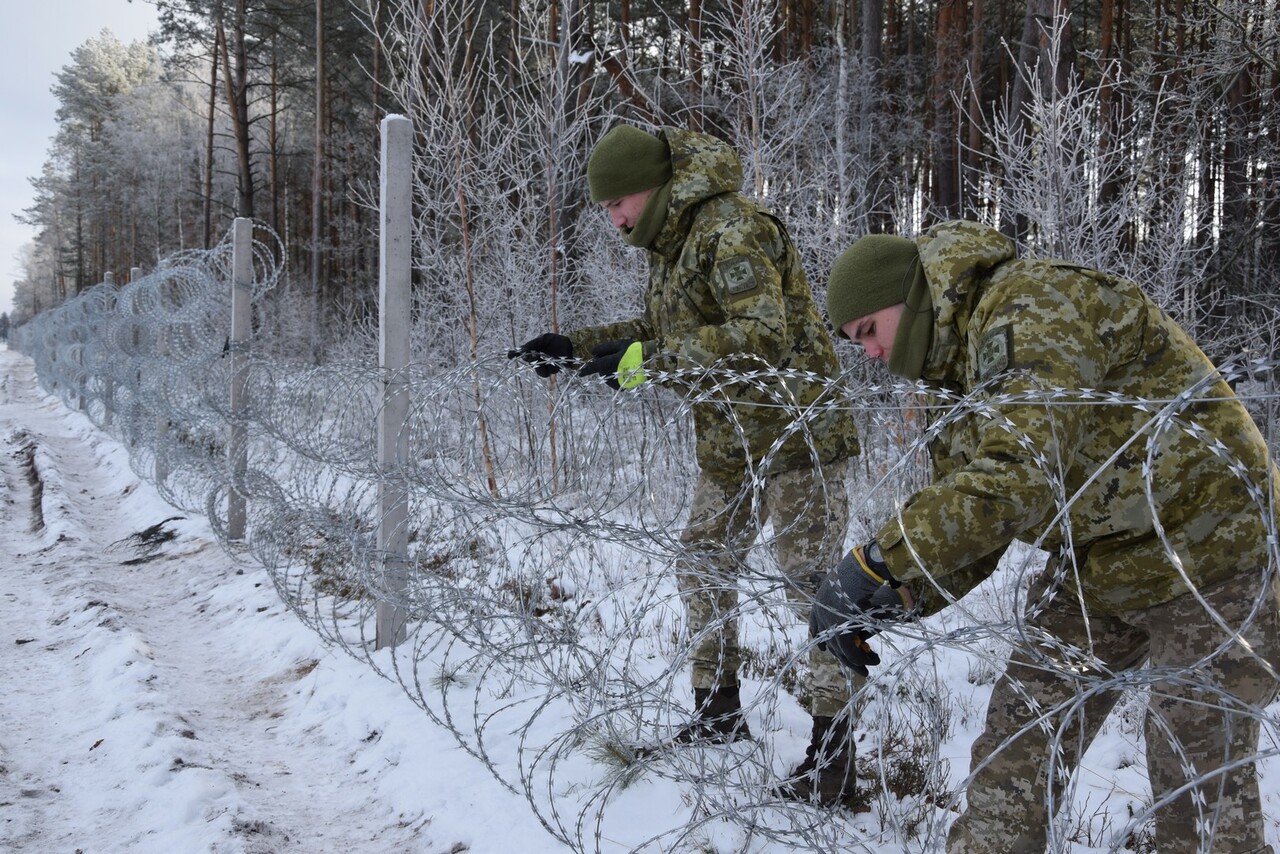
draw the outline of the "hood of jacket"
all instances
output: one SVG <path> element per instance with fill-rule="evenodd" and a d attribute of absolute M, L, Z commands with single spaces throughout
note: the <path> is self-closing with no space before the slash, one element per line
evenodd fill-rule
<path fill-rule="evenodd" d="M 957 379 L 952 373 L 959 360 L 980 283 L 999 265 L 1017 257 L 1015 242 L 994 228 L 970 221 L 948 221 L 933 226 L 915 240 L 930 289 L 934 315 L 934 337 L 922 374 L 926 380 L 947 381 Z"/>
<path fill-rule="evenodd" d="M 737 153 L 726 143 L 708 134 L 668 127 L 660 131 L 670 148 L 672 166 L 671 193 L 665 223 L 649 250 L 669 256 L 679 253 L 697 206 L 708 198 L 740 190 L 743 179 L 743 165 Z"/>

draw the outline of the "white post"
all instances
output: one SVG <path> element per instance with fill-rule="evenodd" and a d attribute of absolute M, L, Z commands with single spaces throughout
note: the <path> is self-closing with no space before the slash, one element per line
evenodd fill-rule
<path fill-rule="evenodd" d="M 92 348 L 88 339 L 89 335 L 93 334 L 98 331 L 85 329 L 79 342 L 81 346 L 75 360 L 78 371 L 79 382 L 76 394 L 78 398 L 78 408 L 86 412 L 88 408 L 88 390 L 93 378 L 88 375 L 89 366 L 86 360 L 86 355 Z M 113 274 L 110 270 L 103 273 L 103 283 L 109 286 L 113 284 Z"/>
<path fill-rule="evenodd" d="M 153 473 L 155 482 L 159 484 L 167 480 L 170 469 L 172 423 L 170 419 L 170 413 L 157 407 L 154 422 L 155 435 L 153 451 Z M 161 314 L 161 320 L 156 326 L 155 347 L 150 362 L 153 379 L 151 385 L 153 392 L 157 395 L 163 394 L 158 386 L 169 376 L 169 357 L 171 352 L 168 317 Z M 173 295 L 172 304 L 176 305 L 179 296 L 176 284 L 172 278 L 167 278 L 161 283 L 160 288 L 170 290 Z M 160 294 L 160 305 L 166 305 L 164 295 Z M 145 384 L 140 381 L 140 388 Z"/>
<path fill-rule="evenodd" d="M 104 382 L 104 428 L 112 427 L 114 416 L 114 375 L 108 375 Z M 130 276 L 130 283 L 136 282 L 142 275 L 141 267 L 131 267 Z M 114 315 L 116 308 L 116 298 L 113 292 L 110 301 L 110 312 Z"/>
<path fill-rule="evenodd" d="M 153 473 L 156 484 L 160 484 L 167 479 L 169 471 L 169 443 L 170 424 L 167 412 L 157 412 L 154 422 L 156 434 L 153 450 Z M 167 376 L 168 370 L 169 343 L 167 323 L 163 322 L 157 326 L 156 348 L 153 357 L 154 365 L 153 374 L 159 377 Z M 172 283 L 166 282 L 165 287 L 173 287 Z"/>
<path fill-rule="evenodd" d="M 377 551 L 384 588 L 394 601 L 380 600 L 377 606 L 375 649 L 394 646 L 404 640 L 407 614 L 393 599 L 407 588 L 407 494 L 403 479 L 388 479 L 387 472 L 398 472 L 407 459 L 406 423 L 410 404 L 406 371 L 409 360 L 410 317 L 412 159 L 412 123 L 404 116 L 390 115 L 381 121 L 379 329 L 382 402 L 378 422 L 378 466 L 381 473 L 377 488 L 378 518 Z"/>
<path fill-rule="evenodd" d="M 230 373 L 230 433 L 228 447 L 230 477 L 227 512 L 228 536 L 231 541 L 244 541 L 246 525 L 246 500 L 244 492 L 244 479 L 248 466 L 248 454 L 246 413 L 248 406 L 248 364 L 246 344 L 251 334 L 251 289 L 253 274 L 252 220 L 239 216 L 233 223 L 232 272 L 232 289 L 229 345 Z"/>

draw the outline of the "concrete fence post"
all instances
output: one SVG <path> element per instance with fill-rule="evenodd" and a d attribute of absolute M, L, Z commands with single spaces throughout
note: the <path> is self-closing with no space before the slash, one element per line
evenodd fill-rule
<path fill-rule="evenodd" d="M 115 383 L 113 375 L 108 375 L 104 380 L 103 398 L 104 406 L 104 412 L 103 423 L 105 428 L 109 428 L 113 425 L 115 404 L 114 397 Z M 136 282 L 142 275 L 141 267 L 131 267 L 130 276 L 130 283 Z M 115 315 L 116 309 L 116 297 L 114 293 L 110 297 L 109 311 L 111 315 Z M 115 352 L 106 356 L 114 360 Z"/>
<path fill-rule="evenodd" d="M 89 390 L 94 384 L 95 377 L 88 375 L 92 367 L 88 358 L 93 349 L 90 340 L 90 336 L 96 334 L 99 330 L 86 330 L 77 333 L 76 337 L 80 339 L 76 342 L 80 345 L 74 360 L 78 379 L 75 395 L 78 400 L 77 407 L 82 411 L 88 412 L 89 406 Z M 110 287 L 113 283 L 113 274 L 110 270 L 103 273 L 102 283 Z M 92 311 L 92 307 L 85 307 L 85 313 Z"/>
<path fill-rule="evenodd" d="M 169 470 L 170 440 L 171 426 L 168 413 L 158 406 L 154 421 L 155 439 L 153 450 L 154 465 L 152 470 L 156 484 L 162 483 L 168 479 Z M 153 377 L 151 388 L 155 394 L 160 395 L 160 384 L 168 373 L 170 348 L 167 322 L 163 321 L 157 326 L 155 346 L 149 371 Z M 172 283 L 166 282 L 164 287 L 173 287 Z"/>
<path fill-rule="evenodd" d="M 247 412 L 248 408 L 248 362 L 247 343 L 251 335 L 251 290 L 253 275 L 252 220 L 239 216 L 233 221 L 232 252 L 231 314 L 228 357 L 230 361 L 230 432 L 228 444 L 228 461 L 230 477 L 227 510 L 228 537 L 232 541 L 244 541 L 247 512 L 244 481 L 248 466 Z"/>
<path fill-rule="evenodd" d="M 400 596 L 407 588 L 408 556 L 408 505 L 406 484 L 400 474 L 408 455 L 406 429 L 410 400 L 406 372 L 410 356 L 411 264 L 412 122 L 403 116 L 389 115 L 381 121 L 379 316 L 379 350 L 382 397 L 378 420 L 377 464 L 380 474 L 377 486 L 378 523 L 377 532 L 377 556 L 385 597 L 377 604 L 375 649 L 394 646 L 405 639 L 407 615 Z"/>

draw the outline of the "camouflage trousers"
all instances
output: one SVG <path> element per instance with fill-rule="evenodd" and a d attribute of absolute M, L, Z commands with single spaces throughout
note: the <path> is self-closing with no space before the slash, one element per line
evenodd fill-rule
<path fill-rule="evenodd" d="M 845 483 L 847 461 L 842 460 L 819 469 L 794 469 L 768 478 L 763 488 L 754 492 L 749 485 L 738 491 L 725 488 L 702 473 L 695 488 L 689 519 L 680 539 L 684 550 L 676 565 L 677 579 L 691 640 L 692 684 L 696 690 L 736 684 L 741 663 L 737 618 L 739 577 L 748 572 L 748 557 L 767 521 L 772 523 L 774 534 L 772 541 L 783 576 L 776 580 L 785 588 L 790 616 L 805 625 L 818 583 L 840 558 L 848 519 L 848 500 Z M 849 702 L 850 676 L 830 653 L 813 648 L 809 654 L 812 715 L 834 716 Z"/>
<path fill-rule="evenodd" d="M 1112 615 L 1082 615 L 1078 599 L 1063 590 L 1031 624 L 1081 650 L 1091 650 L 1105 669 L 1088 668 L 1046 651 L 1043 657 L 1017 649 L 991 695 L 985 730 L 973 746 L 967 811 L 950 828 L 948 854 L 1007 854 L 1067 850 L 1059 832 L 1054 840 L 1047 834 L 1075 764 L 1120 696 L 1117 688 L 1091 693 L 1101 680 L 1127 670 L 1132 683 L 1151 685 L 1144 730 L 1153 803 L 1158 803 L 1195 779 L 1199 781 L 1156 811 L 1156 850 L 1162 852 L 1273 852 L 1264 840 L 1256 770 L 1248 758 L 1258 751 L 1259 723 L 1254 711 L 1271 703 L 1278 691 L 1274 668 L 1280 661 L 1276 584 L 1262 590 L 1262 573 L 1256 570 L 1200 591 L 1206 601 L 1243 642 L 1234 642 L 1192 593 L 1152 608 Z M 1044 591 L 1044 579 L 1032 585 L 1032 598 Z M 1114 822 L 1117 833 L 1124 827 L 1127 816 Z"/>

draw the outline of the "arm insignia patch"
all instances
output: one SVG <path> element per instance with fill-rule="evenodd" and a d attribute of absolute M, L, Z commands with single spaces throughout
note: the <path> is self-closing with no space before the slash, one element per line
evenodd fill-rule
<path fill-rule="evenodd" d="M 725 293 L 729 296 L 735 296 L 748 293 L 755 290 L 759 286 L 753 264 L 748 258 L 742 257 L 728 259 L 718 264 L 716 268 L 716 274 L 719 279 Z"/>
<path fill-rule="evenodd" d="M 987 332 L 981 340 L 976 354 L 976 378 L 978 382 L 983 382 L 1009 369 L 1012 362 L 1012 327 L 1006 324 Z"/>

